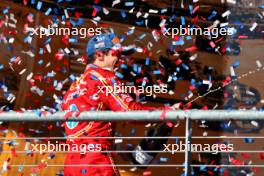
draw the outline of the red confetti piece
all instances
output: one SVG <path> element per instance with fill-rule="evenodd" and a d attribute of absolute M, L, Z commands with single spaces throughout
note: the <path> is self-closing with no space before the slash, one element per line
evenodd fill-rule
<path fill-rule="evenodd" d="M 148 176 L 152 174 L 152 172 L 150 171 L 144 171 L 143 174 L 143 176 Z"/>
<path fill-rule="evenodd" d="M 168 127 L 172 128 L 173 127 L 173 123 L 172 122 L 168 122 L 166 123 Z"/>
<path fill-rule="evenodd" d="M 204 110 L 208 110 L 209 109 L 208 106 L 204 106 L 200 109 Z"/>
<path fill-rule="evenodd" d="M 15 148 L 12 148 L 11 150 L 11 154 L 13 157 L 17 157 L 17 154 Z"/>
<path fill-rule="evenodd" d="M 237 160 L 233 158 L 230 158 L 230 162 L 235 165 L 239 165 L 238 166 L 246 164 L 242 161 L 238 160 Z"/>
<path fill-rule="evenodd" d="M 189 108 L 193 105 L 192 104 L 190 101 L 189 103 L 187 103 L 184 109 L 185 110 L 191 109 Z"/>
<path fill-rule="evenodd" d="M 166 116 L 166 111 L 163 111 L 161 115 L 160 114 L 160 119 L 164 120 Z"/>
<path fill-rule="evenodd" d="M 185 51 L 188 52 L 193 52 L 197 50 L 198 48 L 195 46 L 191 46 L 193 47 L 186 48 Z"/>
<path fill-rule="evenodd" d="M 23 0 L 23 5 L 25 5 L 26 6 L 28 1 L 27 0 Z"/>
<path fill-rule="evenodd" d="M 4 22 L 6 21 L 2 20 L 0 22 L 0 28 L 6 23 Z"/>
<path fill-rule="evenodd" d="M 181 59 L 177 59 L 175 63 L 177 64 L 175 65 L 179 65 L 182 64 L 182 60 Z"/>
<path fill-rule="evenodd" d="M 250 157 L 250 155 L 245 153 L 241 153 L 241 156 L 246 159 L 249 159 Z"/>
<path fill-rule="evenodd" d="M 192 14 L 193 14 L 197 11 L 199 10 L 200 6 L 197 6 L 193 9 Z M 199 17 L 197 16 L 196 16 L 197 18 Z"/>
<path fill-rule="evenodd" d="M 95 8 L 94 7 L 92 14 L 93 17 L 95 17 L 97 13 L 97 9 Z"/>
<path fill-rule="evenodd" d="M 264 160 L 264 154 L 263 153 L 259 153 L 259 156 L 261 160 Z"/>
<path fill-rule="evenodd" d="M 237 38 L 242 39 L 247 39 L 248 37 L 249 36 L 244 36 L 242 35 Z"/>
<path fill-rule="evenodd" d="M 62 60 L 64 56 L 64 53 L 60 51 L 55 54 L 55 58 L 59 60 Z"/>
<path fill-rule="evenodd" d="M 209 43 L 212 48 L 215 48 L 216 46 L 214 42 L 212 41 L 209 42 Z"/>

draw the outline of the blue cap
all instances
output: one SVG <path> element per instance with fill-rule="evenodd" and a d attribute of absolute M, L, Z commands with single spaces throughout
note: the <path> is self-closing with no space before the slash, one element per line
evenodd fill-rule
<path fill-rule="evenodd" d="M 90 39 L 87 45 L 86 51 L 88 55 L 89 56 L 93 55 L 98 50 L 103 51 L 105 50 L 114 48 L 115 46 L 119 44 L 119 40 L 114 33 L 107 33 L 105 34 L 97 35 Z"/>

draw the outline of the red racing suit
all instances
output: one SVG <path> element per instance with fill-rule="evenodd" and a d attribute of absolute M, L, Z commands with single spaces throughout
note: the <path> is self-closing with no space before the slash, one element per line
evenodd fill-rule
<path fill-rule="evenodd" d="M 135 102 L 131 96 L 125 93 L 119 92 L 113 92 L 115 86 L 122 86 L 121 82 L 117 78 L 114 72 L 107 69 L 101 68 L 93 64 L 89 64 L 80 78 L 74 81 L 70 88 L 64 96 L 61 110 L 68 111 L 67 116 L 71 116 L 75 113 L 79 114 L 83 111 L 102 111 L 107 110 L 118 111 L 141 110 L 146 110 L 167 109 L 166 107 L 158 108 L 145 106 L 138 102 Z M 68 137 L 75 138 L 68 143 L 85 144 L 100 144 L 102 150 L 108 150 L 112 148 L 112 141 L 108 139 L 85 139 L 79 137 L 109 137 L 113 135 L 111 134 L 112 128 L 112 123 L 110 122 L 97 121 L 83 122 L 72 121 L 72 122 L 65 122 L 65 130 Z M 68 153 L 65 162 L 65 176 L 75 176 L 81 175 L 90 176 L 106 176 L 119 175 L 115 169 L 116 168 L 96 167 L 67 167 L 67 165 L 78 164 L 84 165 L 97 163 L 100 164 L 113 164 L 111 156 L 98 152 L 89 152 L 85 154 L 85 156 L 79 153 Z"/>

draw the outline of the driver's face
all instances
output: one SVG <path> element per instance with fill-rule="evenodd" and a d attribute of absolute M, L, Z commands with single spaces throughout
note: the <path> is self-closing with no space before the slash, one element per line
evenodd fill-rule
<path fill-rule="evenodd" d="M 118 51 L 114 50 L 109 50 L 104 56 L 104 60 L 106 65 L 110 67 L 113 67 L 117 61 L 118 59 Z"/>

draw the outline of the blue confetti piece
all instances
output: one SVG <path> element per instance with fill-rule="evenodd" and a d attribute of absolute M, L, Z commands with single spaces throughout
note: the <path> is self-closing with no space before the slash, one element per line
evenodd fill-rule
<path fill-rule="evenodd" d="M 175 46 L 180 45 L 184 45 L 184 41 L 181 37 L 178 41 L 174 41 L 173 40 L 172 45 L 177 45 Z"/>
<path fill-rule="evenodd" d="M 4 65 L 2 64 L 0 64 L 0 70 L 4 68 Z"/>
<path fill-rule="evenodd" d="M 121 11 L 121 16 L 122 18 L 126 18 L 126 14 L 124 10 Z"/>
<path fill-rule="evenodd" d="M 13 47 L 10 45 L 8 45 L 8 51 L 13 51 Z"/>
<path fill-rule="evenodd" d="M 121 35 L 120 38 L 120 43 L 121 43 L 126 39 L 126 35 Z"/>
<path fill-rule="evenodd" d="M 24 38 L 24 43 L 30 43 L 31 37 L 32 36 L 28 36 Z"/>
<path fill-rule="evenodd" d="M 186 40 L 192 40 L 192 36 L 186 36 Z"/>
<path fill-rule="evenodd" d="M 145 87 L 147 82 L 147 78 L 145 76 L 144 78 L 141 85 L 143 87 Z"/>
<path fill-rule="evenodd" d="M 42 65 L 43 64 L 43 60 L 39 60 L 38 63 L 40 65 Z"/>
<path fill-rule="evenodd" d="M 163 9 L 161 9 L 161 14 L 166 13 L 167 12 L 167 8 Z"/>
<path fill-rule="evenodd" d="M 76 38 L 69 38 L 69 43 L 77 43 L 78 41 L 78 39 Z"/>
<path fill-rule="evenodd" d="M 132 29 L 128 31 L 127 34 L 128 36 L 133 34 L 134 32 L 134 30 Z"/>
<path fill-rule="evenodd" d="M 9 11 L 10 7 L 9 6 L 7 7 L 3 10 L 3 14 L 7 14 Z"/>
<path fill-rule="evenodd" d="M 14 62 L 15 61 L 17 57 L 15 56 L 11 58 L 10 57 L 10 62 Z"/>
<path fill-rule="evenodd" d="M 189 10 L 191 15 L 193 11 L 193 6 L 191 5 L 189 5 Z"/>
<path fill-rule="evenodd" d="M 181 23 L 183 26 L 187 23 L 185 23 L 185 19 L 182 15 L 181 18 Z"/>
<path fill-rule="evenodd" d="M 97 12 L 101 12 L 102 11 L 102 7 L 97 5 L 93 5 L 93 8 L 97 9 Z"/>
<path fill-rule="evenodd" d="M 200 171 L 206 171 L 206 166 L 200 166 Z"/>
<path fill-rule="evenodd" d="M 69 77 L 71 81 L 77 80 L 76 79 L 76 78 L 72 73 Z"/>
<path fill-rule="evenodd" d="M 145 65 L 149 65 L 150 63 L 150 59 L 151 58 L 147 57 L 145 63 Z"/>
<path fill-rule="evenodd" d="M 116 85 L 116 81 L 113 77 L 111 80 L 112 85 Z"/>
<path fill-rule="evenodd" d="M 134 6 L 134 2 L 133 1 L 131 2 L 125 2 L 125 6 L 130 7 Z"/>
<path fill-rule="evenodd" d="M 69 108 L 69 110 L 73 111 L 78 112 L 79 110 L 76 104 L 71 104 Z"/>
<path fill-rule="evenodd" d="M 154 70 L 153 73 L 154 74 L 156 75 L 161 74 L 161 71 L 159 70 Z"/>
<path fill-rule="evenodd" d="M 234 68 L 237 68 L 240 64 L 241 63 L 237 60 L 236 59 L 233 65 Z"/>
<path fill-rule="evenodd" d="M 45 54 L 44 53 L 44 49 L 42 48 L 40 48 L 39 53 L 41 55 Z"/>
<path fill-rule="evenodd" d="M 178 144 L 179 142 L 179 138 L 176 138 L 175 140 L 175 144 Z"/>
<path fill-rule="evenodd" d="M 50 43 L 52 39 L 53 38 L 49 37 L 44 41 L 44 45 L 46 45 Z"/>
<path fill-rule="evenodd" d="M 165 157 L 160 157 L 160 161 L 163 162 L 168 162 L 169 159 Z"/>
<path fill-rule="evenodd" d="M 76 25 L 75 21 L 72 19 L 70 19 L 70 23 L 71 23 L 74 28 Z"/>
<path fill-rule="evenodd" d="M 254 139 L 252 138 L 245 138 L 244 141 L 246 143 L 254 143 Z"/>
<path fill-rule="evenodd" d="M 212 81 L 212 76 L 210 74 L 208 77 L 209 82 L 210 81 Z"/>
<path fill-rule="evenodd" d="M 133 64 L 133 71 L 137 73 L 138 73 L 138 65 L 137 64 Z"/>
<path fill-rule="evenodd" d="M 146 33 L 144 33 L 139 36 L 139 40 L 141 40 L 146 37 Z"/>
<path fill-rule="evenodd" d="M 77 22 L 76 21 L 76 25 L 79 25 L 77 26 L 84 24 L 84 19 L 83 18 L 79 18 Z"/>
<path fill-rule="evenodd" d="M 58 81 L 56 80 L 54 80 L 53 85 L 53 87 L 56 87 L 58 85 Z"/>
<path fill-rule="evenodd" d="M 169 20 L 171 23 L 175 20 L 176 16 L 174 15 L 172 15 Z"/>
<path fill-rule="evenodd" d="M 130 134 L 133 136 L 136 134 L 136 129 L 134 128 L 132 129 Z"/>
<path fill-rule="evenodd" d="M 144 20 L 140 20 L 142 21 L 138 21 L 134 22 L 136 23 L 136 25 L 140 26 L 144 25 Z"/>
<path fill-rule="evenodd" d="M 40 1 L 38 1 L 37 5 L 36 9 L 37 7 L 37 10 L 40 10 L 42 6 L 43 3 Z"/>
<path fill-rule="evenodd" d="M 122 64 L 119 66 L 123 69 L 127 69 L 128 68 L 126 64 Z"/>
<path fill-rule="evenodd" d="M 47 16 L 51 13 L 52 9 L 50 7 L 45 13 L 46 17 Z"/>
<path fill-rule="evenodd" d="M 58 14 L 57 15 L 59 14 L 59 10 L 57 8 L 53 8 L 53 10 L 54 14 Z M 54 17 L 55 17 L 56 16 L 54 16 Z"/>
<path fill-rule="evenodd" d="M 123 79 L 124 77 L 122 73 L 118 72 L 115 73 L 115 74 L 118 78 Z"/>
<path fill-rule="evenodd" d="M 195 85 L 196 80 L 195 79 L 191 79 L 191 85 Z"/>
<path fill-rule="evenodd" d="M 217 14 L 216 10 L 215 12 L 214 10 L 208 18 L 208 20 L 212 20 Z"/>

